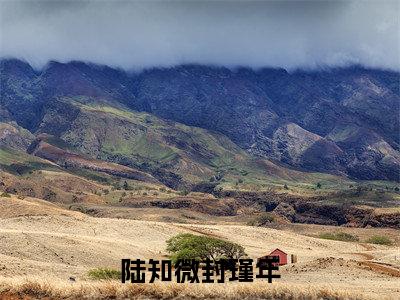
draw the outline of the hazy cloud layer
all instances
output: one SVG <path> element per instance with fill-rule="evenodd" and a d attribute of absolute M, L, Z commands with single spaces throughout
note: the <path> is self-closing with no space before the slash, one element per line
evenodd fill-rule
<path fill-rule="evenodd" d="M 1 16 L 0 39 L 0 55 L 24 58 L 36 67 L 41 67 L 49 60 L 67 61 L 72 60 L 84 60 L 123 67 L 127 69 L 185 63 L 218 64 L 227 66 L 246 65 L 253 67 L 274 66 L 289 68 L 355 63 L 400 70 L 399 1 L 337 1 L 333 2 L 311 1 L 306 2 L 198 1 L 149 1 L 145 2 L 131 1 L 0 1 Z"/>

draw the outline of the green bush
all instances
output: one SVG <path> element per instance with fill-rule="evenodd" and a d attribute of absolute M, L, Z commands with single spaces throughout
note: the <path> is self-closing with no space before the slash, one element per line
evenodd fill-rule
<path fill-rule="evenodd" d="M 394 243 L 388 238 L 389 237 L 376 235 L 371 237 L 365 242 L 369 243 L 383 245 L 391 245 Z"/>
<path fill-rule="evenodd" d="M 331 240 L 343 241 L 350 242 L 358 241 L 359 239 L 357 236 L 342 232 L 337 232 L 335 233 L 323 233 L 319 234 L 319 238 Z"/>
<path fill-rule="evenodd" d="M 275 218 L 272 214 L 268 213 L 262 213 L 262 214 L 247 222 L 247 225 L 252 226 L 262 226 L 271 223 L 275 222 Z"/>
<path fill-rule="evenodd" d="M 9 193 L 5 192 L 4 191 L 1 195 L 1 197 L 11 197 L 11 195 Z"/>
<path fill-rule="evenodd" d="M 120 280 L 121 278 L 121 271 L 107 268 L 98 268 L 90 270 L 89 269 L 88 275 L 91 279 L 96 280 L 112 280 L 112 279 L 116 280 Z"/>
<path fill-rule="evenodd" d="M 187 233 L 182 234 L 178 234 L 167 241 L 167 250 L 170 254 L 170 257 L 174 263 L 179 259 L 195 259 L 200 260 L 209 259 L 216 260 L 225 258 L 228 259 L 238 259 L 245 256 L 244 248 L 240 245 L 227 241 L 212 237 L 195 235 Z"/>
<path fill-rule="evenodd" d="M 179 191 L 179 195 L 184 196 L 188 195 L 190 192 L 188 189 L 184 188 L 183 190 Z"/>

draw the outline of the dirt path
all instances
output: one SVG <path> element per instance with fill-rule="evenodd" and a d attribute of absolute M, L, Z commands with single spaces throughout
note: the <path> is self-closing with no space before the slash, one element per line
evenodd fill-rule
<path fill-rule="evenodd" d="M 368 261 L 363 261 L 361 262 L 362 266 L 363 266 L 371 270 L 372 271 L 388 275 L 396 277 L 400 277 L 400 270 L 388 265 L 384 265 L 384 264 L 378 262 Z"/>
<path fill-rule="evenodd" d="M 349 253 L 349 254 L 361 256 L 364 260 L 369 261 L 373 260 L 374 258 L 374 256 L 372 254 L 363 252 L 355 252 L 353 253 Z M 376 250 L 376 247 L 375 247 L 371 245 L 362 243 L 358 243 L 358 245 L 359 245 L 365 249 L 367 251 L 371 251 Z"/>
<path fill-rule="evenodd" d="M 362 266 L 372 271 L 387 275 L 396 277 L 400 277 L 400 270 L 396 268 L 389 264 L 382 263 L 374 261 L 371 261 L 374 259 L 374 255 L 373 255 L 369 253 L 358 252 L 356 253 L 350 253 L 352 254 L 360 256 L 364 259 L 361 263 Z M 372 245 L 360 243 L 359 245 L 363 247 L 366 251 L 370 251 L 377 250 L 375 249 L 377 248 Z"/>
<path fill-rule="evenodd" d="M 377 248 L 372 245 L 363 243 L 359 243 L 360 246 L 365 247 L 363 248 L 367 251 L 377 250 L 375 249 Z"/>
<path fill-rule="evenodd" d="M 349 253 L 349 254 L 361 256 L 364 259 L 368 261 L 375 259 L 373 258 L 375 257 L 371 254 L 367 253 L 356 252 L 358 253 Z"/>
<path fill-rule="evenodd" d="M 223 236 L 209 232 L 208 232 L 205 230 L 199 228 L 195 228 L 191 226 L 179 225 L 173 225 L 176 227 L 190 231 L 197 233 L 199 233 L 206 236 L 218 238 L 222 239 L 226 239 Z"/>

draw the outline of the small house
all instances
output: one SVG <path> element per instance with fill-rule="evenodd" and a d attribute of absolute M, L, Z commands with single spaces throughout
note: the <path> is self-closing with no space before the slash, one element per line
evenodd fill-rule
<path fill-rule="evenodd" d="M 269 255 L 270 256 L 278 256 L 279 260 L 278 266 L 279 265 L 286 265 L 288 262 L 287 256 L 289 256 L 285 252 L 277 248 L 276 249 L 272 251 Z"/>
<path fill-rule="evenodd" d="M 288 262 L 288 257 L 287 259 L 288 254 L 281 250 L 277 248 L 274 250 L 269 254 L 259 258 L 257 261 L 258 264 L 260 259 L 264 259 L 268 257 L 278 257 L 278 261 L 277 265 L 282 266 L 282 265 L 286 265 Z"/>

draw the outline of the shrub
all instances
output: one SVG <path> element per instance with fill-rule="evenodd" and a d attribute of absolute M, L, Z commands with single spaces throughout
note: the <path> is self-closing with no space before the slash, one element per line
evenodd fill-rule
<path fill-rule="evenodd" d="M 129 190 L 130 188 L 127 182 L 128 181 L 124 181 L 123 185 L 123 189 L 125 190 Z"/>
<path fill-rule="evenodd" d="M 11 197 L 11 195 L 9 193 L 5 192 L 4 191 L 1 195 L 1 197 Z"/>
<path fill-rule="evenodd" d="M 342 232 L 339 232 L 335 233 L 323 233 L 319 234 L 319 238 L 331 240 L 335 240 L 342 241 L 351 242 L 358 241 L 359 239 L 357 236 Z"/>
<path fill-rule="evenodd" d="M 272 214 L 268 213 L 262 213 L 262 214 L 256 217 L 248 222 L 247 225 L 252 226 L 261 226 L 265 225 L 269 223 L 273 223 L 275 221 L 275 217 Z"/>
<path fill-rule="evenodd" d="M 371 237 L 365 242 L 369 243 L 383 245 L 392 245 L 393 243 L 389 238 L 385 236 L 376 235 Z"/>
<path fill-rule="evenodd" d="M 186 189 L 181 190 L 179 193 L 179 195 L 184 196 L 188 195 L 190 192 L 189 190 L 185 188 Z"/>
<path fill-rule="evenodd" d="M 288 190 L 289 189 L 286 183 L 284 186 L 284 189 Z"/>
<path fill-rule="evenodd" d="M 121 271 L 108 268 L 98 268 L 90 270 L 89 269 L 88 275 L 91 279 L 96 280 L 112 280 L 112 279 L 116 280 L 120 280 L 121 276 Z"/>
<path fill-rule="evenodd" d="M 222 196 L 223 188 L 219 186 L 216 186 L 213 190 L 213 195 L 218 198 L 221 198 Z"/>
<path fill-rule="evenodd" d="M 195 235 L 187 233 L 182 234 L 178 234 L 167 241 L 167 250 L 170 254 L 172 260 L 175 262 L 179 259 L 196 259 L 198 260 L 211 259 L 215 261 L 219 259 L 238 259 L 245 256 L 244 248 L 240 245 L 227 241 L 212 237 Z"/>

